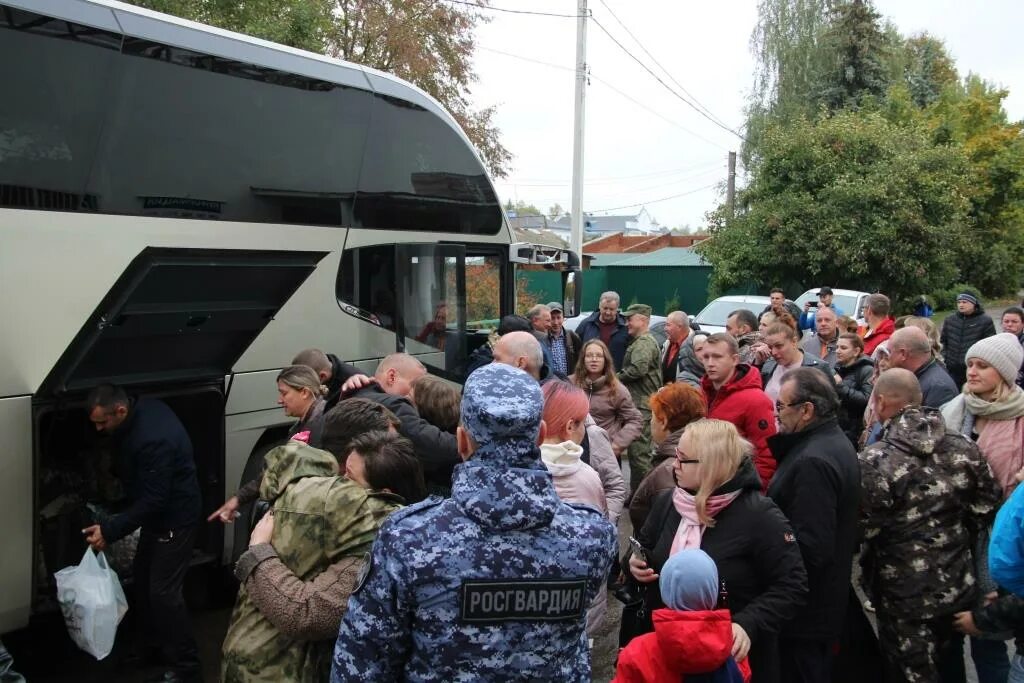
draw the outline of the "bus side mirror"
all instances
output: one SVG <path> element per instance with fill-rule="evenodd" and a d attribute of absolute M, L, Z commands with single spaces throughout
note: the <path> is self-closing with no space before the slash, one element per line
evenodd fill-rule
<path fill-rule="evenodd" d="M 577 316 L 581 309 L 582 284 L 580 271 L 567 271 L 562 273 L 562 291 L 563 313 L 565 318 Z"/>

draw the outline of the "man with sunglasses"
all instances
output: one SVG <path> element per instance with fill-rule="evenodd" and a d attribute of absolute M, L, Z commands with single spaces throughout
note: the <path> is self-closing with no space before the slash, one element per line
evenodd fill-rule
<path fill-rule="evenodd" d="M 860 471 L 856 451 L 838 424 L 839 399 L 830 378 L 816 368 L 800 367 L 787 372 L 782 380 L 776 405 L 780 433 L 767 440 L 778 466 L 767 492 L 791 523 L 804 561 L 810 590 L 807 603 L 796 617 L 780 633 L 781 680 L 794 683 L 826 683 L 831 680 L 833 646 L 840 636 L 847 606 L 860 496 Z"/>

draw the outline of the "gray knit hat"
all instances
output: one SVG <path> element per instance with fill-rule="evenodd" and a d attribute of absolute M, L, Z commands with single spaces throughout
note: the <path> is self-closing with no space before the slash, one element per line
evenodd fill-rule
<path fill-rule="evenodd" d="M 1024 358 L 1024 349 L 1015 335 L 1008 333 L 1002 333 L 983 339 L 973 344 L 967 352 L 965 359 L 978 358 L 984 361 L 996 369 L 1008 386 L 1014 386 Z"/>

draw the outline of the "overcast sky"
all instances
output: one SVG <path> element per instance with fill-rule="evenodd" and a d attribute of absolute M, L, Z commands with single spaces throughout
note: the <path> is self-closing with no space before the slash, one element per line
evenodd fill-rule
<path fill-rule="evenodd" d="M 587 61 L 592 75 L 586 97 L 584 211 L 636 214 L 643 205 L 661 225 L 702 227 L 704 214 L 722 201 L 728 150 L 738 151 L 740 139 L 703 117 L 665 89 L 626 54 L 592 20 L 587 29 Z M 524 200 L 544 211 L 557 202 L 568 211 L 571 204 L 574 78 L 576 19 L 487 11 L 493 21 L 478 28 L 475 66 L 480 78 L 472 97 L 478 106 L 495 105 L 503 142 L 515 156 L 511 176 L 496 183 L 501 199 Z M 701 2 L 683 0 L 587 0 L 594 19 L 655 72 L 662 73 L 623 28 L 623 24 L 683 88 L 729 127 L 737 130 L 743 122 L 743 108 L 753 80 L 754 63 L 748 42 L 756 19 L 756 0 Z M 1024 54 L 1019 31 L 1024 24 L 1024 3 L 1019 0 L 876 0 L 876 8 L 905 35 L 926 31 L 944 40 L 962 75 L 971 71 L 1011 89 L 1005 105 L 1012 121 L 1024 118 Z M 571 15 L 576 13 L 576 0 L 491 0 L 494 7 Z M 677 92 L 679 86 L 662 76 Z"/>

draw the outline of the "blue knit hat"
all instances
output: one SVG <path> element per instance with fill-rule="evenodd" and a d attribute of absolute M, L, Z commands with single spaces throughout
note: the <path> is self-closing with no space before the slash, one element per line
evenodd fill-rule
<path fill-rule="evenodd" d="M 531 375 L 515 367 L 498 363 L 491 363 L 478 369 L 471 374 L 464 385 L 461 407 L 461 425 L 479 446 L 496 441 L 523 441 L 535 443 L 538 437 L 543 407 L 543 399 L 539 384 Z"/>
<path fill-rule="evenodd" d="M 705 611 L 715 609 L 719 593 L 719 579 L 716 564 L 704 551 L 697 549 L 686 549 L 673 554 L 664 565 L 659 575 L 661 595 L 664 602 L 671 609 L 685 611 Z"/>

